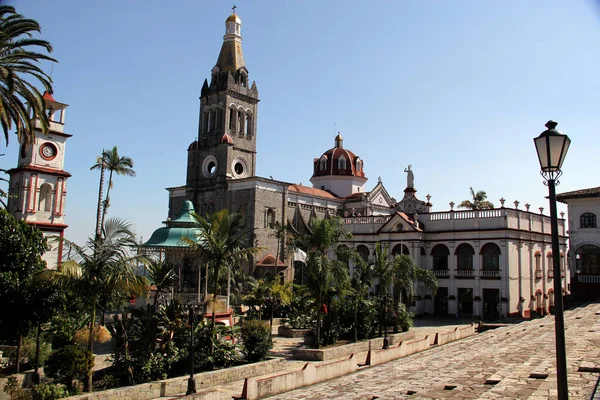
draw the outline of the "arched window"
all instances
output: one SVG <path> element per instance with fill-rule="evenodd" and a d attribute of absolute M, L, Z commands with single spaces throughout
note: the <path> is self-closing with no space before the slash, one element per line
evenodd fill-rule
<path fill-rule="evenodd" d="M 266 210 L 265 219 L 265 227 L 274 228 L 275 220 L 275 210 L 271 208 L 270 208 Z"/>
<path fill-rule="evenodd" d="M 482 262 L 482 270 L 500 270 L 499 260 L 500 252 L 500 248 L 496 244 L 492 243 L 487 243 L 481 248 Z"/>
<path fill-rule="evenodd" d="M 580 220 L 580 228 L 596 228 L 597 226 L 596 215 L 588 212 L 581 215 Z"/>
<path fill-rule="evenodd" d="M 587 244 L 589 245 L 584 245 L 578 248 L 576 252 L 576 271 L 578 275 L 600 275 L 600 247 L 592 244 Z"/>
<path fill-rule="evenodd" d="M 450 253 L 448 247 L 443 244 L 436 244 L 432 249 L 431 254 L 433 257 L 433 270 L 448 270 L 448 257 Z"/>
<path fill-rule="evenodd" d="M 398 244 L 394 246 L 391 253 L 392 256 L 398 255 L 400 254 L 409 255 L 409 251 L 407 246 L 403 244 Z"/>
<path fill-rule="evenodd" d="M 458 246 L 455 253 L 457 257 L 457 269 L 464 270 L 473 270 L 473 262 L 474 250 L 472 246 L 466 243 L 464 243 Z"/>
<path fill-rule="evenodd" d="M 238 123 L 237 125 L 239 133 L 245 133 L 245 119 L 244 114 L 242 111 L 238 111 Z"/>
<path fill-rule="evenodd" d="M 235 131 L 237 115 L 236 114 L 237 111 L 235 109 L 231 108 L 229 111 L 229 128 L 231 131 Z"/>
<path fill-rule="evenodd" d="M 323 171 L 326 170 L 327 158 L 323 156 L 320 160 L 319 162 L 320 164 L 319 169 Z"/>
<path fill-rule="evenodd" d="M 47 183 L 41 184 L 39 198 L 38 211 L 50 212 L 52 208 L 52 186 Z"/>
<path fill-rule="evenodd" d="M 362 161 L 358 158 L 357 157 L 355 165 L 356 171 L 357 172 L 361 172 L 362 168 Z"/>
<path fill-rule="evenodd" d="M 246 135 L 252 135 L 252 118 L 251 114 L 246 114 Z"/>
<path fill-rule="evenodd" d="M 346 168 L 346 158 L 342 156 L 338 160 L 338 169 L 341 170 L 345 170 Z"/>
<path fill-rule="evenodd" d="M 363 260 L 368 261 L 369 255 L 369 250 L 366 246 L 362 245 L 358 245 L 356 249 L 357 251 L 363 259 Z"/>

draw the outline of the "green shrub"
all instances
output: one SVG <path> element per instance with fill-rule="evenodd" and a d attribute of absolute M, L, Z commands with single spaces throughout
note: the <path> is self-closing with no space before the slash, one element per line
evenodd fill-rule
<path fill-rule="evenodd" d="M 65 385 L 43 382 L 36 385 L 31 389 L 31 396 L 32 400 L 53 400 L 68 397 L 69 393 L 66 389 Z"/>
<path fill-rule="evenodd" d="M 92 368 L 94 361 L 94 356 L 88 350 L 75 345 L 69 345 L 53 352 L 48 359 L 44 370 L 46 375 L 54 379 L 58 382 L 66 385 L 69 391 L 74 390 L 73 381 L 76 380 L 82 381 L 85 377 L 86 373 Z"/>
<path fill-rule="evenodd" d="M 273 346 L 271 335 L 271 330 L 268 323 L 255 320 L 245 320 L 242 325 L 241 330 L 242 349 L 248 360 L 252 362 L 261 360 L 266 358 L 268 352 Z"/>
<path fill-rule="evenodd" d="M 23 339 L 23 345 L 21 361 L 26 361 L 22 358 L 26 358 L 29 365 L 33 368 L 35 363 L 36 343 L 36 336 L 37 335 L 33 334 L 28 336 Z M 41 339 L 40 342 L 39 365 L 40 367 L 44 366 L 46 361 L 52 352 L 52 348 L 51 344 Z"/>
<path fill-rule="evenodd" d="M 20 383 L 15 376 L 9 376 L 3 390 L 5 392 L 9 395 L 11 400 L 27 400 L 31 399 L 30 393 L 22 389 Z"/>
<path fill-rule="evenodd" d="M 414 315 L 406 309 L 406 305 L 402 303 L 398 303 L 397 307 L 392 316 L 393 318 L 397 317 L 397 322 L 399 326 L 403 332 L 408 331 L 413 325 L 413 319 Z"/>

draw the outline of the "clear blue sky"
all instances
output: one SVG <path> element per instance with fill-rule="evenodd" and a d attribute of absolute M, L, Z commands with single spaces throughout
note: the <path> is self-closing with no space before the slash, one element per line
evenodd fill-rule
<path fill-rule="evenodd" d="M 593 0 L 505 1 L 289 1 L 243 1 L 236 2 L 242 22 L 243 48 L 247 67 L 260 92 L 257 169 L 260 176 L 309 185 L 313 159 L 333 145 L 334 123 L 345 138 L 344 145 L 363 158 L 370 191 L 380 175 L 390 194 L 400 200 L 407 180 L 402 167 L 412 163 L 418 195 L 422 200 L 428 192 L 436 211 L 447 210 L 449 201 L 459 202 L 469 197 L 469 186 L 485 191 L 496 206 L 500 197 L 549 210 L 532 139 L 544 130 L 545 121 L 555 119 L 572 140 L 558 192 L 597 186 L 600 116 L 598 104 L 600 52 L 600 8 Z M 221 1 L 152 1 L 11 0 L 17 11 L 40 22 L 43 37 L 53 44 L 59 64 L 54 67 L 55 98 L 70 105 L 66 115 L 66 131 L 74 135 L 67 144 L 66 170 L 70 172 L 66 209 L 67 237 L 80 243 L 93 232 L 99 173 L 88 169 L 102 149 L 117 145 L 121 154 L 134 158 L 137 178 L 116 177 L 108 215 L 128 218 L 145 241 L 167 216 L 168 194 L 163 188 L 185 184 L 187 147 L 197 134 L 200 89 L 216 61 L 232 4 Z M 0 161 L 1 168 L 15 167 L 18 145 L 14 136 Z"/>

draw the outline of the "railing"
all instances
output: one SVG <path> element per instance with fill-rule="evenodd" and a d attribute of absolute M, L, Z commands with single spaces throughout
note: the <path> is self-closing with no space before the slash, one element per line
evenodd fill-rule
<path fill-rule="evenodd" d="M 432 272 L 436 278 L 448 278 L 449 276 L 449 270 L 445 269 L 434 269 Z"/>
<path fill-rule="evenodd" d="M 455 270 L 455 276 L 458 278 L 473 278 L 474 276 L 474 270 L 470 269 L 459 269 Z"/>
<path fill-rule="evenodd" d="M 392 216 L 366 216 L 364 217 L 347 217 L 343 218 L 344 224 L 383 224 L 387 222 Z"/>
<path fill-rule="evenodd" d="M 481 270 L 480 273 L 481 278 L 491 279 L 492 278 L 500 278 L 500 270 Z"/>
<path fill-rule="evenodd" d="M 600 275 L 582 275 L 578 274 L 577 277 L 577 282 L 580 283 L 600 283 Z"/>
<path fill-rule="evenodd" d="M 435 213 L 431 213 L 429 217 L 430 221 L 446 220 L 457 219 L 455 220 L 465 219 L 488 218 L 498 218 L 503 216 L 503 209 L 492 209 L 490 210 L 482 210 L 460 211 L 452 211 Z"/>
<path fill-rule="evenodd" d="M 537 279 L 541 279 L 543 274 L 542 275 L 542 271 L 540 270 L 536 270 L 535 273 L 535 278 Z"/>
<path fill-rule="evenodd" d="M 547 272 L 547 277 L 549 278 L 553 278 L 553 271 L 554 273 L 553 269 L 548 269 Z"/>

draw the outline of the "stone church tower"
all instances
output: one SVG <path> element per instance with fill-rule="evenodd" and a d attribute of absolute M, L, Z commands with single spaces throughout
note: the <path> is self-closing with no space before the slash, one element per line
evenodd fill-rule
<path fill-rule="evenodd" d="M 57 267 L 62 257 L 63 243 L 56 240 L 56 236 L 62 238 L 67 227 L 64 221 L 64 214 L 66 195 L 66 181 L 72 175 L 64 170 L 64 158 L 67 138 L 73 136 L 64 132 L 65 110 L 68 105 L 55 100 L 50 93 L 45 92 L 44 97 L 49 119 L 49 129 L 48 136 L 42 133 L 40 122 L 35 120 L 35 139 L 33 143 L 21 142 L 20 152 L 17 167 L 6 172 L 10 175 L 8 210 L 15 218 L 25 220 L 28 224 L 37 226 L 48 239 L 48 243 L 51 249 L 43 255 L 49 269 L 53 269 Z"/>
<path fill-rule="evenodd" d="M 185 197 L 199 207 L 195 210 L 201 214 L 213 213 L 227 206 L 226 192 L 228 181 L 255 177 L 258 92 L 255 81 L 250 86 L 242 52 L 241 19 L 234 13 L 226 19 L 226 31 L 220 53 L 211 74 L 210 83 L 206 79 L 201 89 L 198 137 L 188 148 L 188 161 Z M 180 208 L 173 204 L 175 210 Z"/>

